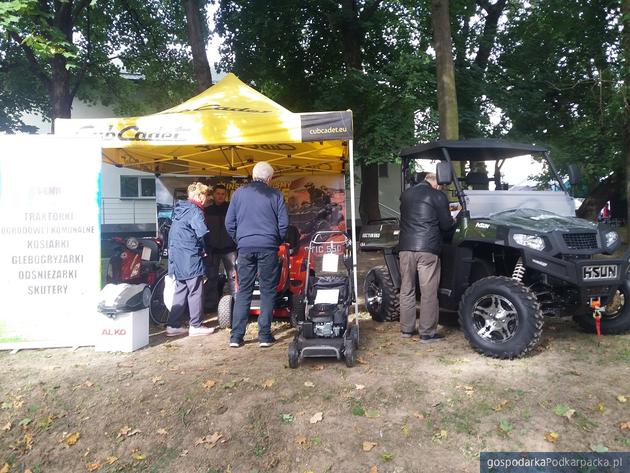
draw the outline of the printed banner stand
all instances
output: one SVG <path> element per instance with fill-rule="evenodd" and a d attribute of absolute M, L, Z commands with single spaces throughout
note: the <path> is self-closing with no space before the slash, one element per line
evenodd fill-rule
<path fill-rule="evenodd" d="M 3 306 L 0 312 L 0 349 L 16 350 L 26 348 L 69 347 L 93 345 L 95 340 L 96 304 L 100 288 L 100 191 L 101 149 L 98 140 L 35 135 L 0 136 L 0 269 L 0 300 Z"/>

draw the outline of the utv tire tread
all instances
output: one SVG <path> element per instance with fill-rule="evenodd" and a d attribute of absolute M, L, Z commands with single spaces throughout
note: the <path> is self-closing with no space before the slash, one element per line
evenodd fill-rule
<path fill-rule="evenodd" d="M 399 320 L 400 316 L 399 292 L 395 289 L 388 270 L 385 265 L 372 267 L 368 274 L 373 272 L 382 283 L 383 299 L 381 309 L 378 313 L 369 312 L 373 320 L 378 322 L 382 322 L 386 321 L 391 322 Z M 366 292 L 365 289 L 366 284 L 364 282 L 364 296 Z M 367 307 L 367 301 L 365 301 L 366 305 Z"/>
<path fill-rule="evenodd" d="M 504 276 L 491 276 L 479 280 L 474 283 L 467 289 L 462 298 L 459 305 L 459 322 L 465 337 L 474 350 L 483 355 L 499 359 L 512 359 L 524 356 L 536 347 L 540 341 L 544 322 L 544 318 L 540 306 L 534 293 L 527 287 L 520 282 Z M 465 309 L 471 306 L 474 301 L 473 297 L 478 298 L 479 296 L 474 294 L 480 286 L 492 285 L 493 284 L 503 285 L 511 294 L 519 294 L 522 302 L 526 307 L 527 316 L 521 322 L 527 325 L 523 328 L 531 332 L 530 338 L 526 346 L 518 350 L 509 350 L 501 352 L 493 351 L 477 344 L 470 336 L 466 329 L 467 325 L 464 317 Z"/>
<path fill-rule="evenodd" d="M 231 328 L 232 324 L 233 298 L 233 296 L 229 295 L 224 295 L 219 301 L 217 312 L 218 314 L 218 324 L 221 329 Z"/>

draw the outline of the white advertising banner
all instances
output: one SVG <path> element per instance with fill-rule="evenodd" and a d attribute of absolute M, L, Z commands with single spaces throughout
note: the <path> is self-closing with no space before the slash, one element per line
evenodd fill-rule
<path fill-rule="evenodd" d="M 17 136 L 0 136 L 0 262 L 0 349 L 13 349 L 64 346 L 94 345 L 93 331 L 96 321 L 96 305 L 100 288 L 100 192 L 101 150 L 98 142 L 90 139 L 62 138 L 52 136 L 21 135 Z"/>

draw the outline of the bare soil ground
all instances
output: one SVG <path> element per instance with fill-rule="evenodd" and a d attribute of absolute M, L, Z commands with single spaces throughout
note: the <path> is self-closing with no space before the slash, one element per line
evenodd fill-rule
<path fill-rule="evenodd" d="M 581 333 L 570 320 L 547 320 L 541 346 L 527 358 L 511 361 L 498 361 L 474 354 L 458 329 L 445 329 L 447 340 L 435 345 L 420 345 L 417 338 L 401 341 L 397 324 L 375 324 L 366 315 L 361 322 L 360 363 L 352 369 L 335 360 L 305 360 L 296 371 L 287 367 L 287 346 L 294 333 L 287 323 L 274 323 L 274 333 L 279 342 L 268 350 L 257 347 L 255 323 L 248 328 L 250 343 L 239 349 L 229 349 L 227 330 L 205 337 L 168 339 L 162 334 L 152 335 L 150 346 L 131 354 L 96 353 L 92 348 L 21 351 L 16 354 L 0 353 L 0 472 L 67 472 L 269 472 L 479 472 L 479 451 L 630 451 L 630 335 L 605 337 L 599 344 L 594 335 Z"/>

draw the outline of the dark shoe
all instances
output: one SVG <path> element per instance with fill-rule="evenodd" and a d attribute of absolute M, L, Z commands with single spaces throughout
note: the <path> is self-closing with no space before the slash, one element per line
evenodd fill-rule
<path fill-rule="evenodd" d="M 233 348 L 238 348 L 243 346 L 244 344 L 245 343 L 241 340 L 231 340 L 229 344 L 230 347 Z"/>
<path fill-rule="evenodd" d="M 444 335 L 436 333 L 432 336 L 424 335 L 421 336 L 420 343 L 424 344 L 428 344 L 438 342 L 444 340 Z"/>
<path fill-rule="evenodd" d="M 414 333 L 408 332 L 401 332 L 401 338 L 405 339 L 409 339 L 412 338 L 413 334 Z"/>
<path fill-rule="evenodd" d="M 272 336 L 268 339 L 266 339 L 262 341 L 260 341 L 259 346 L 264 348 L 271 347 L 276 341 L 276 339 Z"/>

